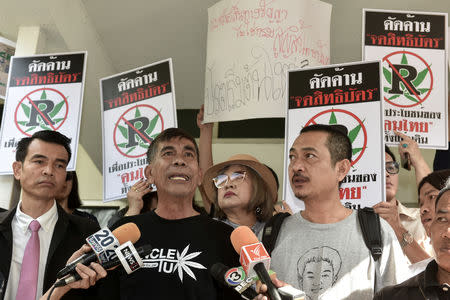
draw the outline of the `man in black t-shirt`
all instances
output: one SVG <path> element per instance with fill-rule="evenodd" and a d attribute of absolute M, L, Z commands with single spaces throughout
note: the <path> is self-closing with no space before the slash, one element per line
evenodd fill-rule
<path fill-rule="evenodd" d="M 213 220 L 206 216 L 198 213 L 192 206 L 192 200 L 197 186 L 201 183 L 202 177 L 199 165 L 198 148 L 194 139 L 181 129 L 171 128 L 162 132 L 151 144 L 147 153 L 149 164 L 145 169 L 145 173 L 148 183 L 157 185 L 158 201 L 156 210 L 135 216 L 123 218 L 113 226 L 117 227 L 128 222 L 135 222 L 141 231 L 141 238 L 135 243 L 136 247 L 149 244 L 153 247 L 152 253 L 143 259 L 144 264 L 142 268 L 129 275 L 122 271 L 109 272 L 108 277 L 112 287 L 103 294 L 109 299 L 203 299 L 207 300 L 222 299 L 241 299 L 231 294 L 232 289 L 223 289 L 211 277 L 209 269 L 215 263 L 220 262 L 231 267 L 237 266 L 239 262 L 238 257 L 232 246 L 229 238 L 232 228 L 223 223 Z"/>

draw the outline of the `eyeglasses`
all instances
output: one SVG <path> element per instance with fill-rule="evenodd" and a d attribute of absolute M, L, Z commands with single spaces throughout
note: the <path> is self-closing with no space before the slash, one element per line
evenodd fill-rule
<path fill-rule="evenodd" d="M 400 173 L 399 172 L 399 164 L 397 162 L 393 161 L 389 161 L 385 163 L 385 167 L 387 172 L 392 175 Z"/>
<path fill-rule="evenodd" d="M 218 189 L 222 188 L 226 186 L 228 182 L 231 182 L 236 184 L 240 183 L 244 180 L 246 176 L 246 172 L 245 171 L 241 172 L 234 172 L 230 175 L 229 176 L 225 174 L 220 174 L 212 179 L 215 185 Z"/>

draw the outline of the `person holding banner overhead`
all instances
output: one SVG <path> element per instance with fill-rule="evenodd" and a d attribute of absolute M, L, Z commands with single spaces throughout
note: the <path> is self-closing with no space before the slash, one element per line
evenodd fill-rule
<path fill-rule="evenodd" d="M 111 271 L 106 278 L 107 285 L 115 286 L 113 289 L 102 291 L 102 299 L 179 299 L 200 300 L 239 299 L 239 296 L 233 295 L 233 290 L 220 287 L 213 279 L 209 270 L 212 265 L 219 262 L 229 266 L 237 266 L 239 261 L 230 241 L 231 227 L 221 222 L 216 221 L 194 209 L 192 202 L 196 189 L 201 184 L 202 174 L 199 165 L 199 154 L 198 147 L 193 137 L 180 128 L 168 128 L 160 133 L 151 143 L 147 152 L 148 166 L 144 169 L 148 184 L 156 184 L 158 199 L 156 210 L 145 213 L 120 219 L 113 227 L 129 222 L 136 223 L 142 235 L 136 243 L 136 247 L 149 243 L 153 248 L 150 254 L 144 258 L 142 268 L 129 275 L 119 271 Z"/>
<path fill-rule="evenodd" d="M 10 211 L 0 213 L 0 274 L 4 281 L 0 285 L 6 285 L 4 299 L 37 299 L 52 286 L 56 279 L 58 270 L 64 267 L 69 256 L 85 242 L 85 238 L 99 229 L 98 225 L 84 218 L 67 214 L 55 201 L 55 197 L 62 187 L 66 178 L 66 167 L 71 157 L 70 139 L 56 131 L 46 130 L 34 133 L 31 137 L 25 137 L 19 141 L 16 151 L 16 160 L 13 164 L 14 177 L 20 181 L 22 195 L 22 199 L 15 208 Z M 94 295 L 95 291 L 91 289 L 86 291 L 76 290 L 71 291 L 66 295 L 67 299 L 85 299 Z"/>
<path fill-rule="evenodd" d="M 418 208 L 408 208 L 404 206 L 396 199 L 396 195 L 398 186 L 398 180 L 399 166 L 394 155 L 386 145 L 385 148 L 386 174 L 386 202 L 381 202 L 373 206 L 376 213 L 390 224 L 398 239 L 404 253 L 412 264 L 416 263 L 425 259 L 429 258 L 430 254 L 425 251 L 425 246 L 427 239 L 427 235 L 423 226 L 420 220 L 420 213 Z M 400 136 L 404 137 L 403 145 L 407 145 L 407 140 L 412 145 L 408 148 L 416 147 L 415 151 L 410 151 L 410 157 L 416 172 L 417 179 L 421 180 L 430 170 L 423 159 L 415 142 L 403 135 Z"/>

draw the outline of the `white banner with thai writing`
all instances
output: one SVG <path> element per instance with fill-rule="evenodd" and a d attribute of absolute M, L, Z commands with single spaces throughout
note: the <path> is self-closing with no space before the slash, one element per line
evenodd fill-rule
<path fill-rule="evenodd" d="M 314 124 L 343 125 L 347 130 L 348 136 L 352 144 L 352 165 L 339 190 L 341 202 L 348 208 L 356 209 L 362 207 L 371 206 L 385 199 L 384 152 L 382 124 L 383 119 L 380 86 L 380 62 L 353 63 L 311 68 L 288 72 L 288 105 L 286 123 L 284 186 L 283 197 L 295 212 L 304 208 L 304 203 L 295 196 L 290 185 L 291 180 L 288 173 L 289 158 L 289 151 L 300 132 L 304 127 Z M 304 177 L 314 176 L 314 165 L 305 163 Z"/>
<path fill-rule="evenodd" d="M 6 91 L 8 76 L 10 65 L 11 58 L 14 54 L 16 45 L 15 43 L 0 36 L 0 98 L 5 99 L 6 95 Z"/>
<path fill-rule="evenodd" d="M 125 198 L 128 191 L 135 182 L 145 177 L 144 170 L 148 163 L 146 154 L 150 144 L 157 135 L 165 129 L 177 126 L 175 95 L 171 58 L 162 61 L 100 79 L 102 112 L 103 154 L 103 197 L 105 202 Z"/>
<path fill-rule="evenodd" d="M 382 82 L 385 106 L 385 142 L 391 146 L 398 145 L 401 139 L 394 134 L 394 130 L 404 133 L 416 141 L 421 148 L 448 149 L 448 72 L 447 13 L 436 13 L 404 11 L 393 11 L 364 9 L 363 34 L 363 56 L 365 60 L 382 60 Z"/>
<path fill-rule="evenodd" d="M 12 57 L 5 103 L 0 134 L 0 174 L 12 174 L 12 164 L 15 160 L 15 151 L 18 141 L 22 138 L 31 136 L 35 132 L 43 130 L 52 130 L 57 131 L 72 139 L 71 145 L 72 157 L 67 167 L 68 170 L 75 170 L 82 108 L 87 52 L 50 54 L 22 57 Z"/>
<path fill-rule="evenodd" d="M 331 5 L 317 0 L 240 0 L 223 0 L 208 9 L 208 27 L 207 54 L 205 76 L 205 121 L 209 122 L 271 117 L 285 117 L 286 79 L 286 70 L 330 64 L 330 31 Z"/>

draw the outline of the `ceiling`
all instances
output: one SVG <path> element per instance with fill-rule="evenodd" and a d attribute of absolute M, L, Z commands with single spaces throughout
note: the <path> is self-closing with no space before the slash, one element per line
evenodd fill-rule
<path fill-rule="evenodd" d="M 170 57 L 173 59 L 174 75 L 178 108 L 197 108 L 203 103 L 203 84 L 206 55 L 207 9 L 219 0 L 127 0 L 0 0 L 0 35 L 16 42 L 20 26 L 40 26 L 45 42 L 39 53 L 51 53 L 67 51 L 88 50 L 88 61 L 80 141 L 96 165 L 101 171 L 101 126 L 98 82 L 100 78 Z M 333 5 L 331 32 L 331 63 L 361 60 L 361 11 L 362 7 L 450 12 L 450 0 L 399 0 L 395 1 L 385 0 L 374 1 L 370 0 L 341 1 L 337 0 L 324 0 Z"/>

